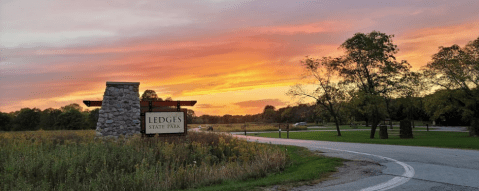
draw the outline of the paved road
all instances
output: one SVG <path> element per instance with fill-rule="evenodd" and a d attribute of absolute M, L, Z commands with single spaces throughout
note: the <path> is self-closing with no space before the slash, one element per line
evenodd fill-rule
<path fill-rule="evenodd" d="M 320 141 L 302 140 L 295 140 L 268 138 L 239 135 L 233 135 L 241 138 L 245 138 L 249 141 L 256 141 L 266 143 L 301 146 L 313 150 L 321 151 L 330 156 L 356 160 L 371 160 L 377 162 L 386 167 L 380 175 L 368 177 L 354 182 L 323 188 L 320 190 L 363 190 L 367 191 L 378 190 L 468 190 L 479 191 L 479 151 L 454 149 L 402 146 L 370 144 L 350 143 Z"/>

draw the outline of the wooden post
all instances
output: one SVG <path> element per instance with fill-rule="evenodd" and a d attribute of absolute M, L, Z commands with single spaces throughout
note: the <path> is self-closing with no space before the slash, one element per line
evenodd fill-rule
<path fill-rule="evenodd" d="M 430 125 L 426 124 L 427 128 L 427 133 L 429 130 L 429 126 Z"/>
<path fill-rule="evenodd" d="M 278 124 L 279 130 L 279 138 L 281 138 L 281 124 Z"/>

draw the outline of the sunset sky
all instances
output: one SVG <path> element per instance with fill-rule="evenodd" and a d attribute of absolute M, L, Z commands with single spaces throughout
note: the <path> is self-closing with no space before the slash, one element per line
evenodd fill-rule
<path fill-rule="evenodd" d="M 155 90 L 161 98 L 171 97 L 175 100 L 198 100 L 196 106 L 190 107 L 196 114 L 231 115 L 255 114 L 261 112 L 265 105 L 273 105 L 278 108 L 297 104 L 297 100 L 292 99 L 285 94 L 292 84 L 301 83 L 300 78 L 303 71 L 299 62 L 308 55 L 312 57 L 338 56 L 344 53 L 339 45 L 358 32 L 368 33 L 374 30 L 396 36 L 392 39 L 399 49 L 398 60 L 407 60 L 415 71 L 430 61 L 431 55 L 437 52 L 439 46 L 463 45 L 479 36 L 479 0 L 404 0 L 398 1 L 334 0 L 312 1 L 287 0 L 261 1 L 207 0 L 201 1 L 183 0 L 134 1 L 60 0 L 56 1 L 18 0 L 1 0 L 0 5 L 0 112 L 15 111 L 25 107 L 44 109 L 51 107 L 56 108 L 72 103 L 78 103 L 85 108 L 81 100 L 102 100 L 107 81 L 140 82 L 140 94 L 147 89 Z"/>

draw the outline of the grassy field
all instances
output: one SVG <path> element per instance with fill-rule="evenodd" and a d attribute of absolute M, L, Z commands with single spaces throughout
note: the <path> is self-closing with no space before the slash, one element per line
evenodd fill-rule
<path fill-rule="evenodd" d="M 242 123 L 236 123 L 232 124 L 213 124 L 209 125 L 203 124 L 193 124 L 189 126 L 196 127 L 201 126 L 202 128 L 201 130 L 205 131 L 208 126 L 212 126 L 215 133 L 216 132 L 242 132 L 244 131 L 243 126 L 246 124 Z M 247 123 L 246 126 L 246 130 L 247 132 L 268 131 L 277 131 L 278 129 L 278 124 L 272 123 Z M 291 123 L 289 126 L 290 130 L 307 130 L 307 126 L 303 126 L 293 127 Z M 282 126 L 282 129 L 285 130 L 285 126 Z"/>
<path fill-rule="evenodd" d="M 336 130 L 336 127 L 334 126 L 321 126 L 317 128 L 313 128 L 310 126 L 309 126 L 308 130 Z M 340 130 L 349 129 L 355 129 L 348 125 L 341 125 L 340 128 Z M 425 127 L 417 127 L 412 129 L 414 130 L 412 131 L 419 130 L 427 130 L 427 128 Z M 371 129 L 371 126 L 368 127 L 364 126 L 357 126 L 356 130 L 357 129 Z M 400 128 L 396 126 L 392 128 L 394 129 L 392 130 L 397 130 Z M 430 130 L 434 129 L 434 127 L 429 127 L 429 131 Z M 388 125 L 388 130 L 390 130 L 390 128 Z"/>
<path fill-rule="evenodd" d="M 208 189 L 216 185 L 232 190 L 238 190 L 237 185 L 243 185 L 246 189 L 280 183 L 283 179 L 289 182 L 317 179 L 326 173 L 333 171 L 336 166 L 340 165 L 339 159 L 320 157 L 309 154 L 303 149 L 273 145 L 247 142 L 224 134 L 198 133 L 190 132 L 184 137 L 170 137 L 142 139 L 137 135 L 129 139 L 107 140 L 94 139 L 95 131 L 41 131 L 19 132 L 0 132 L 0 190 L 167 190 L 190 189 Z M 311 168 L 317 169 L 309 175 L 303 171 Z M 288 174 L 294 178 L 283 177 L 284 172 Z"/>
<path fill-rule="evenodd" d="M 285 169 L 285 170 L 279 173 L 272 174 L 260 179 L 252 179 L 245 181 L 226 181 L 221 184 L 213 186 L 196 189 L 195 190 L 211 191 L 222 190 L 233 190 L 237 191 L 244 190 L 264 190 L 263 188 L 272 185 L 276 185 L 280 184 L 287 188 L 289 187 L 318 182 L 328 177 L 331 172 L 334 172 L 336 167 L 341 166 L 343 159 L 326 157 L 313 153 L 306 148 L 291 146 L 281 146 L 288 151 L 287 152 L 290 160 L 291 161 Z"/>
<path fill-rule="evenodd" d="M 319 124 L 311 123 L 307 123 L 306 127 L 307 126 L 320 126 L 335 127 L 335 123 L 333 122 L 326 122 L 324 123 L 317 123 Z M 430 127 L 432 123 L 428 121 L 414 121 L 414 125 L 417 126 L 426 126 L 426 124 L 429 124 Z M 364 121 L 356 121 L 356 125 L 357 124 L 360 126 L 365 126 L 366 124 L 366 122 Z M 398 125 L 401 123 L 398 121 L 393 121 L 392 124 L 394 125 Z M 348 125 L 341 125 L 344 126 L 350 126 Z M 389 125 L 389 121 L 387 124 Z M 368 124 L 371 125 L 371 123 Z M 381 124 L 383 123 L 382 121 Z"/>
<path fill-rule="evenodd" d="M 110 141 L 94 140 L 94 131 L 37 131 L 33 132 L 0 133 L 0 190 L 7 190 L 153 190 L 168 190 L 192 188 L 212 185 L 228 180 L 242 180 L 263 177 L 270 173 L 278 172 L 284 169 L 287 163 L 287 155 L 279 146 L 251 143 L 225 135 L 190 132 L 187 137 L 153 138 L 144 141 L 138 136 L 126 140 Z"/>
<path fill-rule="evenodd" d="M 290 132 L 290 138 L 293 139 L 318 140 L 325 141 L 350 142 L 359 143 L 382 144 L 398 145 L 417 146 L 437 147 L 448 148 L 455 148 L 479 150 L 479 138 L 475 137 L 469 137 L 467 132 L 437 132 L 413 131 L 414 139 L 399 139 L 399 130 L 389 130 L 388 128 L 389 139 L 379 139 L 379 131 L 376 132 L 375 139 L 370 139 L 369 137 L 370 131 L 347 131 L 341 132 L 342 136 L 338 137 L 336 131 L 328 132 Z M 267 133 L 255 134 L 256 136 L 278 138 L 279 133 Z M 282 138 L 286 138 L 286 133 L 282 133 Z"/>

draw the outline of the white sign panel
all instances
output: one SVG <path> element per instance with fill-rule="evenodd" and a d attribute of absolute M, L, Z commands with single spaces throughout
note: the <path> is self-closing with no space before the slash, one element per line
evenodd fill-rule
<path fill-rule="evenodd" d="M 146 134 L 153 134 L 174 133 L 184 133 L 185 129 L 185 117 L 184 112 L 146 112 L 145 115 L 145 128 Z"/>

